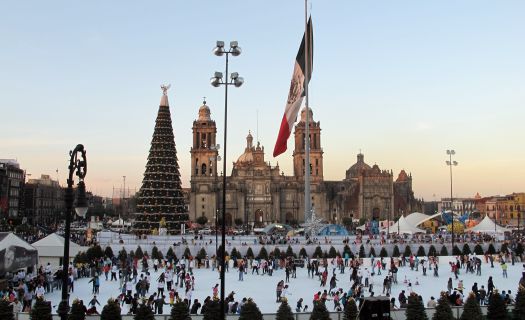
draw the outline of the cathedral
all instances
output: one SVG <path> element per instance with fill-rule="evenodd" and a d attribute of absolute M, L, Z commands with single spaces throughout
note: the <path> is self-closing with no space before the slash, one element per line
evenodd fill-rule
<path fill-rule="evenodd" d="M 306 124 L 306 109 L 302 109 L 299 123 L 295 124 L 294 137 L 293 164 L 293 176 L 287 176 L 280 170 L 278 165 L 272 166 L 265 159 L 265 151 L 258 141 L 254 143 L 253 136 L 249 132 L 246 138 L 246 148 L 233 164 L 231 175 L 226 177 L 226 212 L 225 219 L 227 225 L 244 224 L 260 227 L 274 222 L 289 223 L 303 223 L 304 219 L 305 132 Z M 311 189 L 311 205 L 317 216 L 328 222 L 341 223 L 343 218 L 348 217 L 355 219 L 393 219 L 400 214 L 421 210 L 422 202 L 416 199 L 412 190 L 412 176 L 402 170 L 394 181 L 393 171 L 381 170 L 378 165 L 369 166 L 364 160 L 364 154 L 358 153 L 356 162 L 346 172 L 345 180 L 339 181 L 325 181 L 323 175 L 323 150 L 321 146 L 321 133 L 320 122 L 314 122 L 313 113 L 309 108 L 310 157 Z M 201 216 L 207 217 L 210 223 L 214 221 L 216 215 L 221 213 L 223 180 L 218 174 L 217 163 L 220 159 L 216 145 L 216 123 L 212 120 L 209 106 L 204 102 L 198 113 L 198 119 L 193 122 L 193 144 L 191 148 L 191 168 L 189 218 L 194 221 Z"/>

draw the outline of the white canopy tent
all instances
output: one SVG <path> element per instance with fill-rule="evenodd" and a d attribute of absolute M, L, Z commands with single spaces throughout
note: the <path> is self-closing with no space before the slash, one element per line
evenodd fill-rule
<path fill-rule="evenodd" d="M 0 232 L 0 274 L 2 275 L 8 272 L 16 272 L 16 270 L 23 268 L 35 266 L 37 262 L 38 254 L 36 249 L 28 243 L 11 232 Z"/>
<path fill-rule="evenodd" d="M 498 225 L 491 219 L 490 219 L 487 214 L 482 221 L 475 226 L 465 230 L 467 232 L 491 233 L 499 233 L 501 234 L 505 232 L 512 231 L 506 228 L 505 228 Z"/>
<path fill-rule="evenodd" d="M 124 221 L 123 219 L 119 218 L 120 219 L 116 220 L 110 224 L 114 227 L 123 226 L 131 226 L 131 223 L 129 222 Z"/>
<path fill-rule="evenodd" d="M 420 229 L 416 227 L 408 222 L 406 217 L 402 216 L 401 216 L 397 222 L 388 229 L 386 228 L 381 230 L 381 232 L 385 232 L 389 231 L 390 234 L 395 233 L 406 234 L 425 233 L 425 230 Z"/>
<path fill-rule="evenodd" d="M 45 265 L 49 262 L 53 267 L 57 267 L 61 264 L 61 260 L 63 256 L 64 252 L 64 247 L 65 239 L 55 233 L 53 233 L 38 241 L 31 245 L 38 250 L 39 258 L 39 265 Z M 69 251 L 70 261 L 74 260 L 73 259 L 79 252 L 88 250 L 86 248 L 81 246 L 71 241 L 70 244 Z"/>
<path fill-rule="evenodd" d="M 417 227 L 421 224 L 427 221 L 435 218 L 441 216 L 441 213 L 437 213 L 432 215 L 428 215 L 418 212 L 414 212 L 405 217 L 408 223 L 416 227 Z"/>

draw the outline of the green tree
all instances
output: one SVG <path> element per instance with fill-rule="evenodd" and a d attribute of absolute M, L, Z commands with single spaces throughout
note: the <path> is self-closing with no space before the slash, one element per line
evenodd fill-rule
<path fill-rule="evenodd" d="M 343 255 L 345 256 L 348 255 L 348 257 L 352 257 L 353 256 L 353 252 L 352 252 L 350 247 L 346 244 L 344 247 L 343 251 Z"/>
<path fill-rule="evenodd" d="M 319 301 L 314 301 L 313 309 L 309 319 L 312 320 L 330 320 L 330 316 L 328 311 L 324 303 Z"/>
<path fill-rule="evenodd" d="M 289 305 L 286 300 L 287 299 L 283 299 L 277 311 L 276 318 L 276 320 L 293 320 L 295 319 L 293 315 L 293 313 Z"/>
<path fill-rule="evenodd" d="M 133 250 L 130 250 L 128 254 L 131 260 L 133 260 L 135 256 L 135 254 Z"/>
<path fill-rule="evenodd" d="M 69 315 L 68 316 L 68 320 L 85 320 L 86 316 L 83 304 L 77 299 L 75 299 L 72 304 Z M 4 319 L 1 316 L 0 319 Z"/>
<path fill-rule="evenodd" d="M 90 261 L 101 258 L 104 256 L 104 253 L 102 249 L 99 245 L 96 245 L 91 247 L 86 251 L 87 259 Z"/>
<path fill-rule="evenodd" d="M 487 311 L 487 319 L 496 319 L 500 320 L 507 319 L 508 314 L 506 305 L 502 298 L 500 294 L 495 290 L 493 294 L 491 295 L 489 299 L 489 303 Z"/>
<path fill-rule="evenodd" d="M 208 221 L 208 218 L 204 216 L 200 216 L 196 218 L 196 222 L 201 225 L 205 225 Z"/>
<path fill-rule="evenodd" d="M 166 257 L 169 262 L 172 262 L 175 258 L 176 260 L 176 255 L 172 247 L 170 246 L 166 254 Z"/>
<path fill-rule="evenodd" d="M 412 254 L 411 247 L 408 245 L 405 247 L 404 256 L 408 257 Z"/>
<path fill-rule="evenodd" d="M 143 252 L 142 248 L 139 246 L 138 246 L 135 252 L 135 257 L 139 259 L 142 259 L 144 255 Z"/>
<path fill-rule="evenodd" d="M 8 300 L 2 299 L 0 301 L 0 319 L 5 320 L 14 320 L 13 306 L 11 306 Z"/>
<path fill-rule="evenodd" d="M 153 259 L 159 259 L 159 251 L 157 247 L 158 246 L 153 246 L 151 253 L 152 260 Z"/>
<path fill-rule="evenodd" d="M 31 320 L 52 320 L 52 316 L 51 313 L 52 311 L 51 306 L 51 302 L 49 301 L 45 301 L 45 300 L 41 298 L 37 298 L 34 305 L 31 310 L 30 317 Z"/>
<path fill-rule="evenodd" d="M 190 250 L 189 247 L 186 247 L 184 252 L 183 254 L 184 258 L 189 259 L 192 255 Z"/>
<path fill-rule="evenodd" d="M 359 249 L 359 258 L 365 258 L 366 256 L 366 254 L 365 249 L 363 245 L 361 245 Z"/>
<path fill-rule="evenodd" d="M 109 259 L 113 258 L 114 255 L 111 247 L 109 246 L 107 246 L 104 251 L 104 254 L 105 256 L 111 258 Z"/>
<path fill-rule="evenodd" d="M 121 314 L 121 309 L 118 301 L 111 298 L 107 301 L 107 303 L 103 308 L 101 314 L 100 320 L 120 320 L 122 319 Z"/>
<path fill-rule="evenodd" d="M 196 257 L 200 259 L 205 259 L 207 255 L 207 253 L 204 247 L 202 247 L 197 254 L 197 256 Z M 234 249 L 235 251 L 235 248 Z"/>
<path fill-rule="evenodd" d="M 123 265 L 126 261 L 127 259 L 127 255 L 128 256 L 126 251 L 123 247 L 119 252 L 118 256 L 119 262 L 120 260 Z"/>
<path fill-rule="evenodd" d="M 454 316 L 453 315 L 452 310 L 445 292 L 441 292 L 441 296 L 438 300 L 432 320 L 455 320 Z"/>
<path fill-rule="evenodd" d="M 386 247 L 382 247 L 381 251 L 380 252 L 380 257 L 384 258 L 388 257 L 388 253 L 386 249 L 384 248 Z"/>
<path fill-rule="evenodd" d="M 322 258 L 323 256 L 323 252 L 320 246 L 317 246 L 315 249 L 312 257 L 315 258 Z"/>
<path fill-rule="evenodd" d="M 373 245 L 370 249 L 369 253 L 369 257 L 373 257 L 371 256 L 377 257 L 377 255 L 375 251 L 375 247 L 374 249 Z"/>
<path fill-rule="evenodd" d="M 236 248 L 234 247 L 231 251 L 230 255 L 231 259 L 238 259 L 242 258 L 242 255 L 238 252 Z"/>
<path fill-rule="evenodd" d="M 474 249 L 474 253 L 477 255 L 482 255 L 484 254 L 482 246 L 479 244 L 477 244 Z"/>
<path fill-rule="evenodd" d="M 428 320 L 428 318 L 426 314 L 425 309 L 421 300 L 417 294 L 413 293 L 408 296 L 408 302 L 407 307 L 405 312 L 406 320 Z"/>
<path fill-rule="evenodd" d="M 332 245 L 329 249 L 328 256 L 330 258 L 335 258 L 337 256 L 337 252 L 336 250 Z"/>
<path fill-rule="evenodd" d="M 426 254 L 425 250 L 423 246 L 419 246 L 418 250 L 416 255 L 420 257 L 426 256 Z"/>
<path fill-rule="evenodd" d="M 480 306 L 477 300 L 476 295 L 472 292 L 471 292 L 468 297 L 463 307 L 463 312 L 460 318 L 460 320 L 478 320 L 482 319 L 482 314 Z"/>
<path fill-rule="evenodd" d="M 508 244 L 507 243 L 503 243 L 500 248 L 500 252 L 502 253 L 506 253 L 505 254 L 509 252 L 508 248 Z"/>
<path fill-rule="evenodd" d="M 472 253 L 468 244 L 466 242 L 463 247 L 462 253 L 464 254 L 462 255 L 470 255 Z"/>
<path fill-rule="evenodd" d="M 263 247 L 261 247 L 258 257 L 259 259 L 263 259 L 267 260 L 268 258 L 268 254 L 266 249 L 263 245 Z"/>
<path fill-rule="evenodd" d="M 247 258 L 252 258 L 252 259 L 254 258 L 254 254 L 252 248 L 250 247 L 248 247 L 246 255 Z"/>
<path fill-rule="evenodd" d="M 488 254 L 495 254 L 496 252 L 494 245 L 491 243 L 490 242 L 488 249 Z"/>
<path fill-rule="evenodd" d="M 300 249 L 299 253 L 299 257 L 303 258 L 308 256 L 308 255 L 304 247 Z"/>
<path fill-rule="evenodd" d="M 286 256 L 289 257 L 295 257 L 295 255 L 293 251 L 293 248 L 289 245 L 286 251 Z"/>
<path fill-rule="evenodd" d="M 279 259 L 281 255 L 281 252 L 279 248 L 277 246 L 273 251 L 273 253 L 272 251 L 274 257 Z"/>
<path fill-rule="evenodd" d="M 221 316 L 220 307 L 220 302 L 217 300 L 211 300 L 206 303 L 207 304 L 203 307 L 204 309 L 204 313 L 203 320 L 223 320 L 224 318 L 225 317 Z"/>
<path fill-rule="evenodd" d="M 525 319 L 525 288 L 522 286 L 520 286 L 516 295 L 514 308 L 512 312 L 513 316 L 513 319 L 517 320 L 519 319 L 520 320 Z"/>
<path fill-rule="evenodd" d="M 150 307 L 148 306 L 143 302 L 138 305 L 136 313 L 134 316 L 134 320 L 154 320 L 155 318 L 154 314 Z"/>
<path fill-rule="evenodd" d="M 429 248 L 428 252 L 428 256 L 437 256 L 437 251 L 434 245 L 430 245 Z"/>
<path fill-rule="evenodd" d="M 458 245 L 454 245 L 452 253 L 455 256 L 457 256 L 462 254 L 462 251 L 456 246 Z"/>
<path fill-rule="evenodd" d="M 399 257 L 400 255 L 400 251 L 398 246 L 396 244 L 393 249 L 393 253 L 392 256 L 395 257 Z"/>
<path fill-rule="evenodd" d="M 357 320 L 358 312 L 357 306 L 355 300 L 352 298 L 350 298 L 347 302 L 347 303 L 344 309 L 343 320 Z"/>
<path fill-rule="evenodd" d="M 256 303 L 250 299 L 242 306 L 238 320 L 262 320 L 263 318 L 262 314 L 258 307 L 257 307 Z"/>
<path fill-rule="evenodd" d="M 188 311 L 188 305 L 185 303 L 181 301 L 174 304 L 171 310 L 171 315 L 169 319 L 170 320 L 191 320 L 191 318 Z M 220 316 L 220 311 L 218 313 Z"/>
<path fill-rule="evenodd" d="M 440 256 L 448 256 L 448 251 L 446 246 L 444 245 L 443 245 L 440 252 Z"/>

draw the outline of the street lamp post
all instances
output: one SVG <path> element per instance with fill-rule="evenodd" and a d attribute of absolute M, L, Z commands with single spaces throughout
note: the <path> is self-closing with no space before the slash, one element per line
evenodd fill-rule
<path fill-rule="evenodd" d="M 230 41 L 230 50 L 225 50 L 223 41 L 217 41 L 216 46 L 212 52 L 217 56 L 221 56 L 225 55 L 226 61 L 224 80 L 222 72 L 215 72 L 214 76 L 210 80 L 212 86 L 217 87 L 224 84 L 225 90 L 224 137 L 223 164 L 223 175 L 222 198 L 222 215 L 221 232 L 222 234 L 220 256 L 221 260 L 221 268 L 220 272 L 221 288 L 220 294 L 221 304 L 221 318 L 225 318 L 225 246 L 226 242 L 225 237 L 226 230 L 225 226 L 226 214 L 226 167 L 227 159 L 226 155 L 227 149 L 227 119 L 228 97 L 228 87 L 231 85 L 238 87 L 242 86 L 244 79 L 236 72 L 230 74 L 228 73 L 229 61 L 229 55 L 238 56 L 240 55 L 242 50 L 238 45 L 237 41 Z"/>
<path fill-rule="evenodd" d="M 453 252 L 454 248 L 454 217 L 453 208 L 454 210 L 453 203 L 453 184 L 452 167 L 458 165 L 458 162 L 452 160 L 452 156 L 456 154 L 454 150 L 447 150 L 446 152 L 449 157 L 449 159 L 446 163 L 450 170 L 450 192 L 451 208 L 452 224 L 451 229 L 452 241 L 451 252 L 454 256 Z"/>
<path fill-rule="evenodd" d="M 77 201 L 75 210 L 77 214 L 82 217 L 85 217 L 88 207 L 86 199 L 84 179 L 87 172 L 87 165 L 86 152 L 83 145 L 79 144 L 70 153 L 69 174 L 67 182 L 67 188 L 65 191 L 65 204 L 66 208 L 65 223 L 64 246 L 63 260 L 61 301 L 59 305 L 58 312 L 62 320 L 67 320 L 69 311 L 68 282 L 69 253 L 70 239 L 70 231 L 71 217 L 73 213 L 74 193 L 73 188 L 74 180 L 73 173 L 80 179 L 77 185 Z"/>

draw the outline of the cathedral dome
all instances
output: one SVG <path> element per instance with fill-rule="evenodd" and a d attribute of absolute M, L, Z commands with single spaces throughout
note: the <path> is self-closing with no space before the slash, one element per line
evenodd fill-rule
<path fill-rule="evenodd" d="M 372 169 L 369 165 L 364 162 L 364 155 L 360 152 L 357 156 L 357 162 L 348 169 L 346 173 L 347 178 L 354 178 L 359 176 L 361 172 L 362 171 L 366 171 Z"/>
<path fill-rule="evenodd" d="M 199 108 L 199 114 L 198 121 L 209 121 L 211 120 L 210 113 L 210 108 L 206 105 L 206 101 L 203 101 L 203 105 Z"/>

